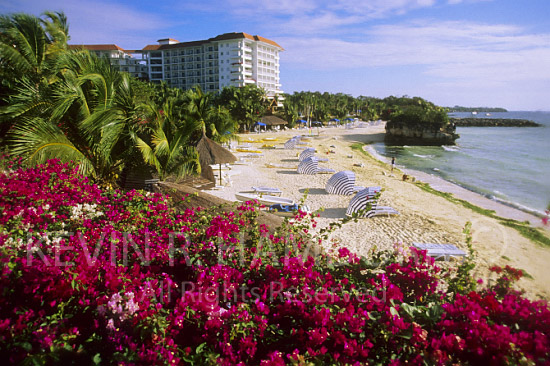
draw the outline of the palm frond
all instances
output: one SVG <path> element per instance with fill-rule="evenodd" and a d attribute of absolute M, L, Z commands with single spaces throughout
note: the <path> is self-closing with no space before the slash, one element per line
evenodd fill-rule
<path fill-rule="evenodd" d="M 9 137 L 13 145 L 12 153 L 17 156 L 21 156 L 29 164 L 40 164 L 45 162 L 50 159 L 58 158 L 64 162 L 74 161 L 80 165 L 80 170 L 83 174 L 90 175 L 95 175 L 95 171 L 94 164 L 87 158 L 85 154 L 74 145 L 56 125 L 42 119 L 36 118 L 25 123 L 15 126 Z"/>

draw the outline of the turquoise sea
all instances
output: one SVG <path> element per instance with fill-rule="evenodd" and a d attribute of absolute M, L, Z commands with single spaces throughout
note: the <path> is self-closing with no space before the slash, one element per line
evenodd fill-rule
<path fill-rule="evenodd" d="M 387 158 L 395 156 L 397 166 L 429 173 L 501 202 L 529 211 L 543 212 L 550 203 L 550 112 L 537 112 L 516 111 L 512 112 L 492 113 L 489 117 L 479 111 L 477 117 L 488 118 L 512 118 L 527 119 L 543 124 L 543 127 L 458 127 L 457 131 L 460 135 L 456 146 L 429 147 L 421 146 L 390 146 L 380 142 L 373 145 L 377 153 Z M 452 117 L 475 117 L 468 113 L 451 113 Z"/>

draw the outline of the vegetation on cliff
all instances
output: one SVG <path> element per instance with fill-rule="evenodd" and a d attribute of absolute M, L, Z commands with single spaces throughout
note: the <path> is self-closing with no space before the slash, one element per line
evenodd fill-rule
<path fill-rule="evenodd" d="M 455 144 L 453 142 L 459 137 L 455 132 L 455 126 L 451 124 L 445 108 L 439 107 L 429 102 L 424 101 L 416 105 L 408 106 L 402 109 L 399 109 L 391 114 L 386 125 L 386 133 L 385 140 L 392 143 L 401 144 L 430 145 Z"/>

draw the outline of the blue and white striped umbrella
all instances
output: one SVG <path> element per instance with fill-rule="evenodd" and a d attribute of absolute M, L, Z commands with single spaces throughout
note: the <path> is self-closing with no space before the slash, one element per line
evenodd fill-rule
<path fill-rule="evenodd" d="M 296 171 L 300 174 L 316 175 L 319 171 L 318 160 L 313 157 L 310 157 L 300 162 Z"/>
<path fill-rule="evenodd" d="M 344 195 L 352 195 L 355 191 L 354 187 L 355 185 L 355 173 L 351 171 L 340 171 L 330 177 L 326 184 L 325 188 L 327 192 L 331 194 Z"/>
<path fill-rule="evenodd" d="M 292 138 L 285 142 L 284 147 L 286 149 L 295 149 L 298 142 L 298 139 L 294 138 Z"/>
<path fill-rule="evenodd" d="M 370 203 L 371 207 L 372 206 L 376 205 L 376 200 L 374 200 L 374 193 L 371 189 L 367 188 L 360 191 L 350 200 L 350 203 L 346 212 L 346 216 L 351 216 L 356 213 L 364 211 L 361 215 L 361 217 L 370 217 L 369 212 L 373 210 L 365 211 Z"/>
<path fill-rule="evenodd" d="M 306 158 L 313 157 L 315 154 L 315 148 L 306 148 L 300 153 L 299 157 L 299 161 L 302 161 L 306 159 Z"/>

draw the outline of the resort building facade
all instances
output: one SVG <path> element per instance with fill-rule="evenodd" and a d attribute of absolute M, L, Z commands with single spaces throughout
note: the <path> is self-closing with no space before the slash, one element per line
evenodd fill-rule
<path fill-rule="evenodd" d="M 99 57 L 104 57 L 109 59 L 111 65 L 117 70 L 130 73 L 134 77 L 142 79 L 148 79 L 148 69 L 146 64 L 141 60 L 132 56 L 136 51 L 125 50 L 115 44 L 97 44 L 95 45 L 70 45 L 69 48 L 74 49 L 85 49 Z"/>
<path fill-rule="evenodd" d="M 114 44 L 106 45 L 71 45 L 70 48 L 84 48 L 101 57 L 107 57 L 118 70 L 128 72 L 137 78 L 144 78 L 157 83 L 164 81 L 170 86 L 182 89 L 189 89 L 199 85 L 204 92 L 220 92 L 224 87 L 231 86 L 240 87 L 250 84 L 254 84 L 264 89 L 269 98 L 276 101 L 275 105 L 280 105 L 282 91 L 280 81 L 279 54 L 284 49 L 275 42 L 260 36 L 241 33 L 227 33 L 205 40 L 186 42 L 179 42 L 171 38 L 160 39 L 156 45 L 148 45 L 140 50 L 125 50 Z"/>
<path fill-rule="evenodd" d="M 204 91 L 216 92 L 227 86 L 234 86 L 239 87 L 249 84 L 254 84 L 264 89 L 269 97 L 279 96 L 282 92 L 280 83 L 279 54 L 284 49 L 274 41 L 258 36 L 253 36 L 246 33 L 226 33 L 206 40 L 187 42 L 179 42 L 170 38 L 158 40 L 158 45 L 147 45 L 141 52 L 147 66 L 150 81 L 155 82 L 165 81 L 170 86 L 186 89 L 199 85 Z"/>

